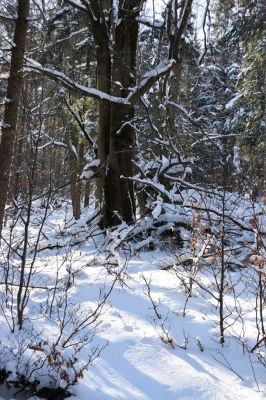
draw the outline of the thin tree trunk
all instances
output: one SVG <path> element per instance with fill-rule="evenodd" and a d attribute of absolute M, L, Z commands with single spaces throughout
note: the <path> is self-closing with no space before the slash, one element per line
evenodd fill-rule
<path fill-rule="evenodd" d="M 98 157 L 100 160 L 102 165 L 106 164 L 109 152 L 110 138 L 110 104 L 106 102 L 99 102 L 98 107 L 98 113 L 99 117 L 98 122 L 98 137 L 97 139 Z M 108 43 L 104 44 L 104 39 L 102 39 L 102 43 L 101 47 L 97 49 L 97 88 L 105 93 L 110 94 L 111 86 L 111 64 L 110 53 Z M 105 181 L 104 172 L 103 172 L 102 176 L 98 177 L 97 180 L 96 197 L 99 204 L 102 204 L 105 190 Z M 101 170 L 105 172 L 105 167 Z"/>
<path fill-rule="evenodd" d="M 74 129 L 70 132 L 69 139 L 68 148 L 69 152 L 70 172 L 70 186 L 71 200 L 72 206 L 73 216 L 75 219 L 79 219 L 76 214 L 77 208 L 77 192 L 76 188 L 78 176 L 78 156 L 77 152 L 78 142 L 77 133 Z"/>
<path fill-rule="evenodd" d="M 84 164 L 84 144 L 83 140 L 79 143 L 78 150 L 78 157 L 77 164 L 78 162 L 77 169 L 77 181 L 75 187 L 75 202 L 74 209 L 75 207 L 74 215 L 76 220 L 80 218 L 81 214 L 81 195 L 82 185 L 80 180 L 80 176 L 81 176 Z"/>
<path fill-rule="evenodd" d="M 26 126 L 27 110 L 28 98 L 27 93 L 28 95 L 27 85 L 23 84 L 23 88 L 21 88 L 21 92 L 20 103 L 22 104 L 18 118 L 17 129 L 13 154 L 13 171 L 11 171 L 11 175 L 12 185 L 9 189 L 10 196 L 13 196 L 16 201 L 21 192 L 22 184 L 21 170 L 21 166 L 23 159 L 24 131 Z"/>
<path fill-rule="evenodd" d="M 4 118 L 2 128 L 2 132 L 0 150 L 0 185 L 1 189 L 0 196 L 0 235 L 1 235 L 4 217 L 4 213 L 8 195 L 10 175 L 14 146 L 16 135 L 16 128 L 18 116 L 19 96 L 22 83 L 22 74 L 23 60 L 26 46 L 26 42 L 28 22 L 27 20 L 29 12 L 29 0 L 18 0 L 17 14 L 17 18 L 15 22 L 14 45 L 12 48 L 10 72 L 7 88 L 7 100 L 5 105 Z"/>
<path fill-rule="evenodd" d="M 90 180 L 86 180 L 85 184 L 84 193 L 84 208 L 90 207 L 89 206 L 90 194 Z"/>

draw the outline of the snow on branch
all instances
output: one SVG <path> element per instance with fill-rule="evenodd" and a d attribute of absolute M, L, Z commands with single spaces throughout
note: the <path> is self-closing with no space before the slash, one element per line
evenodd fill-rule
<path fill-rule="evenodd" d="M 150 20 L 150 18 L 143 16 L 138 16 L 137 18 L 136 16 L 136 21 L 150 28 L 162 29 L 165 25 L 165 21 L 164 19 L 160 20 Z"/>
<path fill-rule="evenodd" d="M 153 85 L 159 78 L 169 72 L 175 64 L 175 60 L 171 59 L 163 62 L 153 69 L 145 73 L 140 83 L 133 87 L 129 87 L 130 94 L 125 98 L 112 96 L 94 88 L 89 88 L 74 81 L 63 73 L 55 69 L 44 67 L 39 63 L 34 60 L 26 59 L 26 69 L 35 71 L 43 74 L 60 83 L 69 89 L 85 96 L 93 98 L 97 100 L 107 101 L 114 104 L 129 105 L 134 105 Z"/>
<path fill-rule="evenodd" d="M 12 16 L 11 15 L 7 15 L 0 13 L 0 20 L 2 20 L 8 22 L 12 21 L 15 22 L 17 18 L 17 16 L 16 15 Z"/>
<path fill-rule="evenodd" d="M 127 177 L 121 176 L 121 179 L 125 179 L 142 185 L 151 187 L 157 192 L 161 194 L 166 197 L 166 199 L 170 201 L 171 203 L 173 200 L 173 195 L 166 189 L 165 189 L 164 185 L 161 184 L 157 182 L 154 182 L 148 179 L 141 179 L 137 177 Z"/>
<path fill-rule="evenodd" d="M 184 205 L 184 207 L 195 209 L 195 210 L 200 211 L 212 213 L 220 217 L 224 216 L 229 219 L 232 223 L 236 225 L 240 228 L 245 231 L 252 232 L 254 232 L 254 228 L 247 224 L 242 220 L 240 220 L 239 216 L 233 216 L 231 211 L 224 211 L 220 210 L 216 207 L 212 206 L 208 207 L 202 207 L 195 205 Z M 266 230 L 263 229 L 258 231 L 259 234 L 265 235 L 266 231 Z"/>
<path fill-rule="evenodd" d="M 40 146 L 38 146 L 38 150 L 41 150 L 51 145 L 54 146 L 58 146 L 60 147 L 67 148 L 67 145 L 65 143 L 58 141 L 53 140 Z"/>
<path fill-rule="evenodd" d="M 167 101 L 167 104 L 172 106 L 174 107 L 184 114 L 191 123 L 195 123 L 196 121 L 193 120 L 191 116 L 183 106 L 172 101 Z"/>
<path fill-rule="evenodd" d="M 175 60 L 174 59 L 170 59 L 162 62 L 157 66 L 153 69 L 144 74 L 144 75 L 141 81 L 135 86 L 131 88 L 129 88 L 130 92 L 130 93 L 127 98 L 127 101 L 132 104 L 136 103 L 136 101 L 146 93 L 160 77 L 166 74 L 172 69 L 175 64 Z"/>
<path fill-rule="evenodd" d="M 66 87 L 71 90 L 79 93 L 87 97 L 93 98 L 97 100 L 107 101 L 115 104 L 128 105 L 130 104 L 127 98 L 117 97 L 109 95 L 97 89 L 93 88 L 89 88 L 76 82 L 71 79 L 66 75 L 58 70 L 44 67 L 36 61 L 27 59 L 26 66 L 27 70 L 32 70 L 43 74 L 60 83 Z"/>
<path fill-rule="evenodd" d="M 66 0 L 67 4 L 68 3 L 75 8 L 79 9 L 81 11 L 87 11 L 87 8 L 78 1 L 74 0 Z"/>

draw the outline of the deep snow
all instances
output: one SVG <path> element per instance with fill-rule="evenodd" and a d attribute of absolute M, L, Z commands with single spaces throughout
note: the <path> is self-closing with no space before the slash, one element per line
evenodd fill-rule
<path fill-rule="evenodd" d="M 119 400 L 227 400 L 264 399 L 266 387 L 265 367 L 258 361 L 256 354 L 248 354 L 232 334 L 242 331 L 238 321 L 227 336 L 223 348 L 219 342 L 217 327 L 217 312 L 212 305 L 213 301 L 208 294 L 196 289 L 187 304 L 186 316 L 182 317 L 186 298 L 183 287 L 172 269 L 162 271 L 161 267 L 172 263 L 178 249 L 163 249 L 156 245 L 154 250 L 143 250 L 128 257 L 122 250 L 119 256 L 121 265 L 127 264 L 123 277 L 124 283 L 117 282 L 108 300 L 101 318 L 102 323 L 94 339 L 95 343 L 105 344 L 108 340 L 108 345 L 90 367 L 78 384 L 72 388 L 73 400 Z M 58 267 L 66 255 L 75 273 L 74 282 L 70 291 L 70 302 L 80 305 L 80 309 L 85 310 L 92 306 L 98 296 L 100 287 L 107 289 L 113 280 L 112 268 L 107 270 L 105 263 L 105 255 L 102 251 L 103 236 L 99 234 L 83 243 L 61 249 L 46 250 L 39 253 L 36 262 L 36 281 L 51 285 Z M 252 342 L 255 338 L 255 323 L 251 300 L 243 295 L 240 300 L 245 317 L 245 337 Z M 58 233 L 66 223 L 65 209 L 61 209 L 49 215 L 49 223 L 46 227 L 46 236 L 53 237 L 50 243 L 55 243 Z M 32 290 L 27 313 L 32 316 L 46 300 L 44 291 Z M 55 330 L 53 322 L 40 316 L 33 321 L 35 329 L 52 338 Z M 8 344 L 11 335 L 4 317 L 1 312 L 1 344 Z M 72 225 L 68 232 L 77 232 L 71 240 L 86 229 L 85 219 L 89 216 L 84 213 L 83 219 Z M 161 319 L 157 318 L 147 293 L 143 276 L 150 282 L 151 294 Z M 173 346 L 163 343 L 159 336 L 162 332 L 161 323 L 172 339 Z M 64 280 L 67 275 L 66 261 L 59 272 Z M 86 347 L 80 351 L 79 359 L 86 361 L 87 351 Z M 209 283 L 208 274 L 202 274 L 202 282 Z M 231 274 L 237 282 L 239 273 L 235 271 Z M 233 302 L 233 297 L 227 296 L 227 303 Z"/>

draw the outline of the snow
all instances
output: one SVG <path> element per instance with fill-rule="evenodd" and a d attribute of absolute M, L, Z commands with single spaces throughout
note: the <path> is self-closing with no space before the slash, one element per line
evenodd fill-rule
<path fill-rule="evenodd" d="M 67 145 L 65 143 L 58 141 L 53 140 L 51 141 L 46 143 L 40 146 L 38 146 L 38 150 L 44 149 L 45 148 L 51 145 L 57 146 L 65 148 L 67 148 Z"/>
<path fill-rule="evenodd" d="M 4 122 L 1 123 L 1 128 L 6 129 L 11 128 L 11 125 Z"/>
<path fill-rule="evenodd" d="M 155 20 L 151 17 L 147 16 L 138 16 L 140 17 L 136 17 L 136 20 L 142 24 L 143 24 L 151 28 L 163 28 L 165 24 L 165 20 L 161 19 L 162 20 Z"/>
<path fill-rule="evenodd" d="M 157 205 L 156 206 L 152 212 L 153 217 L 156 219 L 158 219 L 159 215 L 161 214 L 162 208 L 162 203 L 161 201 L 157 201 Z"/>
<path fill-rule="evenodd" d="M 84 210 L 81 219 L 76 222 L 71 219 L 68 205 L 64 204 L 61 208 L 50 213 L 44 229 L 46 238 L 41 239 L 40 248 L 44 248 L 49 243 L 55 242 L 66 246 L 62 249 L 44 250 L 38 253 L 34 272 L 33 283 L 41 282 L 52 287 L 57 270 L 62 278 L 60 285 L 68 282 L 73 273 L 73 282 L 69 295 L 69 303 L 77 310 L 84 312 L 96 304 L 100 289 L 108 290 L 113 283 L 114 264 L 126 266 L 122 281 L 116 282 L 101 316 L 101 324 L 97 329 L 93 343 L 104 345 L 108 340 L 108 345 L 90 367 L 78 384 L 71 388 L 73 395 L 70 399 L 85 400 L 89 398 L 97 400 L 178 400 L 261 400 L 265 398 L 266 383 L 265 368 L 258 362 L 257 355 L 244 352 L 241 343 L 232 335 L 227 334 L 224 346 L 219 345 L 217 326 L 217 311 L 210 295 L 196 287 L 188 302 L 185 317 L 182 316 L 187 295 L 177 274 L 187 274 L 187 269 L 181 264 L 190 259 L 183 250 L 175 247 L 170 251 L 157 244 L 152 252 L 146 247 L 150 242 L 149 237 L 132 245 L 131 255 L 121 249 L 117 251 L 117 244 L 126 238 L 132 228 L 124 224 L 114 233 L 114 241 L 109 240 L 109 247 L 112 251 L 112 257 L 107 258 L 108 254 L 104 249 L 108 249 L 107 241 L 98 230 L 95 236 L 85 240 L 89 233 L 87 221 L 93 214 L 94 210 Z M 238 300 L 245 315 L 246 341 L 253 342 L 256 335 L 256 326 L 252 309 L 252 303 L 242 292 Z M 32 321 L 35 330 L 44 332 L 51 342 L 56 335 L 56 319 L 44 318 L 40 311 L 38 318 Z M 36 289 L 32 291 L 27 310 L 28 316 L 33 315 L 45 305 L 47 292 Z M 1 311 L 0 316 L 1 329 L 0 338 L 1 342 L 7 345 L 11 336 L 5 319 Z M 36 204 L 35 213 L 32 218 L 30 241 L 36 236 L 37 225 L 36 220 L 40 220 L 40 210 Z M 212 290 L 210 273 L 207 269 L 200 274 L 200 284 Z M 143 275 L 150 284 L 151 295 L 161 317 L 157 318 L 147 293 Z M 90 349 L 89 343 L 77 354 L 80 364 L 86 363 Z M 162 201 L 158 198 L 153 217 L 160 218 Z M 164 333 L 163 328 L 172 340 L 172 345 L 164 343 L 160 338 Z M 249 217 L 248 211 L 241 207 L 234 214 Z M 241 332 L 241 324 L 239 320 L 233 327 L 233 334 Z M 228 293 L 225 298 L 228 305 L 234 303 L 233 294 Z M 238 271 L 232 273 L 232 279 L 237 282 L 240 276 Z M 17 227 L 17 232 L 13 232 L 14 238 L 22 234 L 21 227 Z M 64 357 L 70 357 L 74 353 L 69 348 Z M 77 238 L 81 240 L 78 245 L 71 245 Z M 176 269 L 161 269 L 176 264 Z M 49 346 L 44 344 L 43 350 L 49 353 Z M 90 163 L 97 167 L 98 161 L 94 160 Z M 177 223 L 182 216 L 176 215 Z M 141 224 L 138 232 L 144 231 Z M 4 260 L 2 247 L 1 262 Z M 8 226 L 4 232 L 8 235 Z M 244 199 L 242 204 L 249 204 Z M 3 362 L 3 351 L 0 360 Z"/>
<path fill-rule="evenodd" d="M 87 11 L 87 8 L 82 4 L 78 1 L 74 0 L 68 0 L 68 3 L 72 5 L 72 6 L 84 11 Z"/>
<path fill-rule="evenodd" d="M 0 19 L 6 20 L 9 21 L 16 21 L 17 17 L 17 13 L 16 15 L 15 13 L 11 15 L 5 14 L 0 13 Z"/>
<path fill-rule="evenodd" d="M 75 146 L 74 147 L 73 143 L 70 143 L 70 149 L 74 156 L 77 157 L 78 157 L 77 150 Z"/>
<path fill-rule="evenodd" d="M 86 165 L 85 169 L 86 167 L 86 169 L 88 168 L 95 167 L 99 167 L 101 162 L 99 159 L 95 159 L 91 161 Z"/>
<path fill-rule="evenodd" d="M 56 11 L 56 16 L 59 17 L 64 15 L 65 13 L 70 11 L 70 7 L 65 6 L 65 7 L 62 8 Z"/>
<path fill-rule="evenodd" d="M 88 397 L 104 400 L 119 399 L 167 400 L 186 399 L 219 400 L 230 399 L 264 399 L 263 394 L 255 392 L 252 388 L 251 370 L 245 368 L 246 382 L 243 386 L 240 379 L 224 367 L 215 362 L 214 357 L 220 358 L 219 351 L 223 352 L 237 370 L 242 363 L 248 364 L 246 357 L 241 354 L 241 350 L 232 343 L 221 350 L 215 341 L 209 323 L 204 320 L 199 300 L 195 299 L 188 315 L 188 321 L 179 315 L 182 299 L 169 280 L 168 274 L 157 270 L 156 263 L 146 259 L 151 257 L 147 255 L 142 259 L 137 259 L 131 264 L 129 288 L 127 292 L 121 289 L 113 296 L 112 308 L 106 316 L 105 330 L 101 335 L 109 341 L 109 346 L 103 355 L 95 364 L 86 378 L 81 382 L 76 391 L 78 398 L 84 399 Z M 152 314 L 148 302 L 144 297 L 139 276 L 140 272 L 152 277 L 154 295 L 163 300 L 165 306 L 161 308 L 171 321 L 171 329 L 175 334 L 177 342 L 182 343 L 184 330 L 189 336 L 188 350 L 169 348 L 161 343 L 149 322 Z M 204 345 L 204 352 L 199 351 L 197 340 L 199 336 Z M 233 360 L 231 356 L 232 350 L 235 356 Z M 167 295 L 163 291 L 167 287 Z M 156 254 L 159 258 L 164 255 Z"/>
<path fill-rule="evenodd" d="M 228 110 L 229 110 L 233 108 L 236 103 L 243 95 L 244 94 L 237 94 L 236 96 L 231 99 L 227 104 L 226 102 L 225 109 Z"/>
<path fill-rule="evenodd" d="M 95 174 L 95 173 L 99 167 L 101 163 L 99 159 L 96 159 L 89 161 L 85 166 L 81 175 L 81 179 L 88 179 L 92 178 Z"/>

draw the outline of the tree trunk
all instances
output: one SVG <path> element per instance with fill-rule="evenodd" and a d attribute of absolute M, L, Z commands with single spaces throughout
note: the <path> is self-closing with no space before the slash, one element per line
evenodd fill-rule
<path fill-rule="evenodd" d="M 104 216 L 104 223 L 105 227 L 112 226 L 121 222 L 121 219 L 128 223 L 132 223 L 135 218 L 135 202 L 132 182 L 121 178 L 133 176 L 133 165 L 132 161 L 134 157 L 134 130 L 128 123 L 134 115 L 134 110 L 130 107 L 112 106 L 111 121 L 111 128 L 110 151 L 109 155 L 105 189 Z"/>
<path fill-rule="evenodd" d="M 133 176 L 133 165 L 132 161 L 134 157 L 135 135 L 133 124 L 134 112 L 134 106 L 117 105 L 113 104 L 111 107 L 110 142 L 110 148 L 107 169 L 105 191 L 104 214 L 104 227 L 111 226 L 119 223 L 121 219 L 128 223 L 132 223 L 135 218 L 135 201 L 133 187 L 133 182 L 123 179 L 123 177 Z M 132 0 L 124 2 L 123 10 L 119 10 L 118 18 L 122 21 L 116 26 L 115 33 L 114 58 L 113 64 L 112 83 L 112 95 L 126 98 L 128 94 L 128 87 L 136 85 L 136 57 L 138 33 L 138 23 L 136 19 L 141 9 L 142 1 Z"/>
<path fill-rule="evenodd" d="M 98 157 L 100 160 L 102 165 L 105 165 L 108 157 L 109 152 L 110 138 L 110 104 L 106 102 L 99 102 L 98 107 L 98 137 L 97 139 Z M 105 93 L 110 94 L 111 88 L 111 62 L 109 48 L 108 43 L 104 44 L 104 39 L 102 39 L 102 46 L 97 48 L 97 88 Z M 98 177 L 97 180 L 96 198 L 97 198 L 99 204 L 102 204 L 105 189 L 104 188 L 104 175 L 105 167 L 101 170 L 103 171 L 102 176 Z"/>
<path fill-rule="evenodd" d="M 90 180 L 86 180 L 85 184 L 84 193 L 84 208 L 90 207 L 89 206 L 90 194 Z"/>
<path fill-rule="evenodd" d="M 78 173 L 78 166 L 79 162 L 78 157 L 79 134 L 77 130 L 76 130 L 73 126 L 69 135 L 69 139 L 68 148 L 69 152 L 70 172 L 70 188 L 72 208 L 73 213 L 73 217 L 77 220 L 80 216 L 80 212 L 78 208 L 78 193 L 77 189 Z"/>
<path fill-rule="evenodd" d="M 10 177 L 12 185 L 12 187 L 10 183 L 9 191 L 9 195 L 13 197 L 16 201 L 21 193 L 21 190 L 23 186 L 22 179 L 22 170 L 21 166 L 23 161 L 24 133 L 25 132 L 28 106 L 28 93 L 27 82 L 24 81 L 21 89 L 20 104 L 22 105 L 18 114 L 17 128 L 15 141 L 13 153 L 13 164 Z"/>
<path fill-rule="evenodd" d="M 26 43 L 28 21 L 27 20 L 29 12 L 29 0 L 18 0 L 17 17 L 15 24 L 14 42 L 14 46 L 12 47 L 10 73 L 7 88 L 7 98 L 5 106 L 4 117 L 2 128 L 2 132 L 0 150 L 0 185 L 1 189 L 0 200 L 0 235 L 1 235 L 4 217 L 4 213 L 8 195 L 10 175 L 14 146 L 16 135 L 16 128 L 18 116 L 19 96 L 22 83 L 22 74 L 23 60 L 25 51 Z"/>
<path fill-rule="evenodd" d="M 80 218 L 81 214 L 81 197 L 82 185 L 80 179 L 84 165 L 84 143 L 83 139 L 82 139 L 79 144 L 78 149 L 78 158 L 77 163 L 78 161 L 77 170 L 77 176 L 75 200 L 75 218 L 76 220 Z"/>

